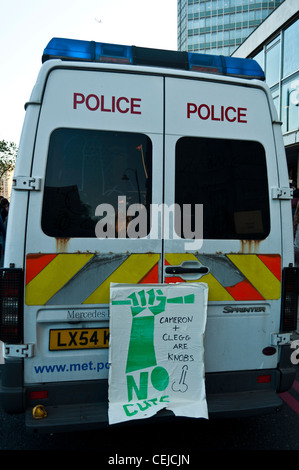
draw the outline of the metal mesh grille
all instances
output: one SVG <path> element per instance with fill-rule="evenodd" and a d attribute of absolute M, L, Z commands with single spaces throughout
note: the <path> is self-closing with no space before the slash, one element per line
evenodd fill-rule
<path fill-rule="evenodd" d="M 21 269 L 11 268 L 4 268 L 0 270 L 0 340 L 7 343 L 18 343 L 22 340 L 23 330 L 23 316 L 22 312 L 23 306 L 23 272 Z"/>
<path fill-rule="evenodd" d="M 296 330 L 297 326 L 298 305 L 299 285 L 299 268 L 285 268 L 283 272 L 283 285 L 282 308 L 282 322 L 281 326 L 283 332 L 288 332 Z"/>

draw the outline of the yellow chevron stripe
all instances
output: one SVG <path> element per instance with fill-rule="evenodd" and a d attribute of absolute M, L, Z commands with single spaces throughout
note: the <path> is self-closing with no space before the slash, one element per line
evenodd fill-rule
<path fill-rule="evenodd" d="M 166 253 L 165 258 L 167 262 L 171 265 L 179 266 L 182 262 L 186 261 L 190 261 L 190 260 L 199 262 L 198 261 L 198 259 L 191 253 Z"/>
<path fill-rule="evenodd" d="M 59 254 L 38 274 L 28 283 L 25 289 L 25 303 L 28 305 L 43 305 L 61 288 L 93 257 L 93 254 Z"/>
<path fill-rule="evenodd" d="M 208 284 L 209 288 L 208 300 L 211 301 L 230 301 L 234 300 L 234 299 L 224 287 L 217 280 L 211 273 L 209 273 L 201 278 L 199 282 L 204 282 Z"/>
<path fill-rule="evenodd" d="M 268 300 L 273 299 L 271 300 L 279 299 L 281 295 L 281 283 L 276 277 L 265 265 L 258 257 L 257 255 L 246 255 L 226 255 L 233 263 L 244 275 L 248 280 L 264 298 Z"/>
<path fill-rule="evenodd" d="M 186 281 L 189 282 L 204 282 L 208 284 L 209 288 L 209 292 L 208 297 L 209 301 L 230 301 L 234 300 L 232 296 L 229 293 L 219 282 L 211 273 L 203 276 L 197 281 Z M 183 261 L 187 261 L 192 260 L 198 262 L 198 259 L 192 254 L 181 253 L 175 254 L 168 254 L 168 252 L 165 256 L 166 260 L 172 265 L 180 265 Z"/>
<path fill-rule="evenodd" d="M 136 284 L 149 272 L 160 259 L 160 254 L 131 254 L 120 266 L 83 302 L 83 304 L 104 303 L 109 303 L 110 295 L 110 283 L 112 282 Z"/>
<path fill-rule="evenodd" d="M 94 255 L 92 254 L 59 254 L 38 274 L 27 284 L 25 291 L 25 301 L 27 305 L 43 305 L 77 273 Z M 110 285 L 111 282 L 131 283 L 138 283 L 155 265 L 160 260 L 160 254 L 131 254 L 124 263 L 117 269 L 84 301 L 85 304 L 92 303 L 109 303 Z M 279 299 L 281 294 L 281 286 L 280 282 L 277 278 L 263 262 L 259 259 L 257 255 L 232 254 L 227 256 L 234 265 L 242 272 L 245 277 L 265 299 Z M 209 301 L 230 301 L 234 300 L 230 293 L 223 287 L 211 273 L 194 282 L 206 282 L 209 287 Z M 171 265 L 179 265 L 184 261 L 192 260 L 199 261 L 193 254 L 179 253 L 172 254 L 166 254 L 166 261 Z"/>

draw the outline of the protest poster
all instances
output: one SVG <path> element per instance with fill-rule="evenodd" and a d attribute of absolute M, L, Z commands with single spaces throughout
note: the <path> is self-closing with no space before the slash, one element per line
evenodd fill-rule
<path fill-rule="evenodd" d="M 110 293 L 109 402 L 109 424 L 151 417 L 164 408 L 171 411 L 177 416 L 209 418 L 205 393 L 204 362 L 204 335 L 207 317 L 208 286 L 204 283 L 179 283 L 177 284 L 142 284 L 138 285 L 118 284 L 111 284 Z"/>

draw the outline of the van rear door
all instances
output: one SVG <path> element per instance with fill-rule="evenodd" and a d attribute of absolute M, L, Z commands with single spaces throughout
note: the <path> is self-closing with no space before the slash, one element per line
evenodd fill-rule
<path fill-rule="evenodd" d="M 26 246 L 26 268 L 24 342 L 35 344 L 34 356 L 25 360 L 25 383 L 108 378 L 108 316 L 110 282 L 207 282 L 209 286 L 209 301 L 207 331 L 205 337 L 205 366 L 207 372 L 277 367 L 277 356 L 264 356 L 262 350 L 270 344 L 271 333 L 279 330 L 280 308 L 281 234 L 279 201 L 271 199 L 271 188 L 279 186 L 269 104 L 264 88 L 240 81 L 166 77 L 105 69 L 70 69 L 59 66 L 50 71 L 43 96 L 31 175 L 40 179 L 42 190 L 30 192 Z M 152 207 L 160 207 L 163 202 L 164 224 L 160 226 L 160 216 L 149 218 Z M 168 230 L 172 204 L 177 204 L 176 227 Z M 133 216 L 136 205 L 141 204 L 147 209 L 137 223 Z M 197 224 L 203 207 L 203 234 Z M 111 209 L 117 221 L 111 228 Z M 133 230 L 127 238 L 125 227 Z"/>
<path fill-rule="evenodd" d="M 166 111 L 165 130 L 166 134 L 165 191 L 166 207 L 177 203 L 174 232 L 165 241 L 164 273 L 166 282 L 206 282 L 209 286 L 209 299 L 207 329 L 205 337 L 205 372 L 228 371 L 277 367 L 277 355 L 265 356 L 261 351 L 270 344 L 272 332 L 279 331 L 280 311 L 281 256 L 281 234 L 279 202 L 271 198 L 271 187 L 278 187 L 276 151 L 273 139 L 272 124 L 267 95 L 263 88 L 253 84 L 231 83 L 215 79 L 206 81 L 181 78 L 166 78 Z M 203 223 L 201 232 L 201 214 Z"/>
<path fill-rule="evenodd" d="M 144 76 L 116 71 L 96 69 L 90 70 L 57 66 L 48 75 L 42 101 L 31 175 L 41 179 L 41 191 L 30 192 L 26 246 L 26 268 L 24 341 L 35 345 L 34 356 L 25 360 L 25 383 L 31 383 L 108 378 L 108 316 L 110 282 L 161 282 L 158 269 L 161 262 L 162 240 L 150 235 L 151 230 L 161 230 L 158 226 L 150 227 L 149 218 L 151 204 L 162 204 L 163 108 L 163 78 L 156 76 Z M 137 224 L 134 217 L 139 203 L 148 210 L 141 214 L 143 223 Z M 125 236 L 130 221 L 130 237 Z"/>

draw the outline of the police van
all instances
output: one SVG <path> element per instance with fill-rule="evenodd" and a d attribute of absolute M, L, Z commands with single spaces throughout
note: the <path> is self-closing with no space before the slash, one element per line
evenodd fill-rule
<path fill-rule="evenodd" d="M 254 60 L 55 38 L 45 47 L 42 66 L 28 103 L 15 170 L 8 223 L 4 265 L 1 271 L 0 296 L 0 338 L 3 343 L 4 363 L 0 393 L 1 405 L 7 413 L 25 413 L 27 430 L 48 432 L 95 428 L 107 424 L 109 357 L 109 295 L 111 283 L 144 284 L 203 282 L 208 285 L 208 304 L 204 348 L 205 382 L 209 417 L 230 417 L 276 410 L 283 404 L 278 394 L 289 389 L 294 379 L 294 369 L 290 361 L 290 337 L 297 324 L 298 270 L 294 267 L 292 226 L 289 181 L 280 123 L 262 70 Z"/>

